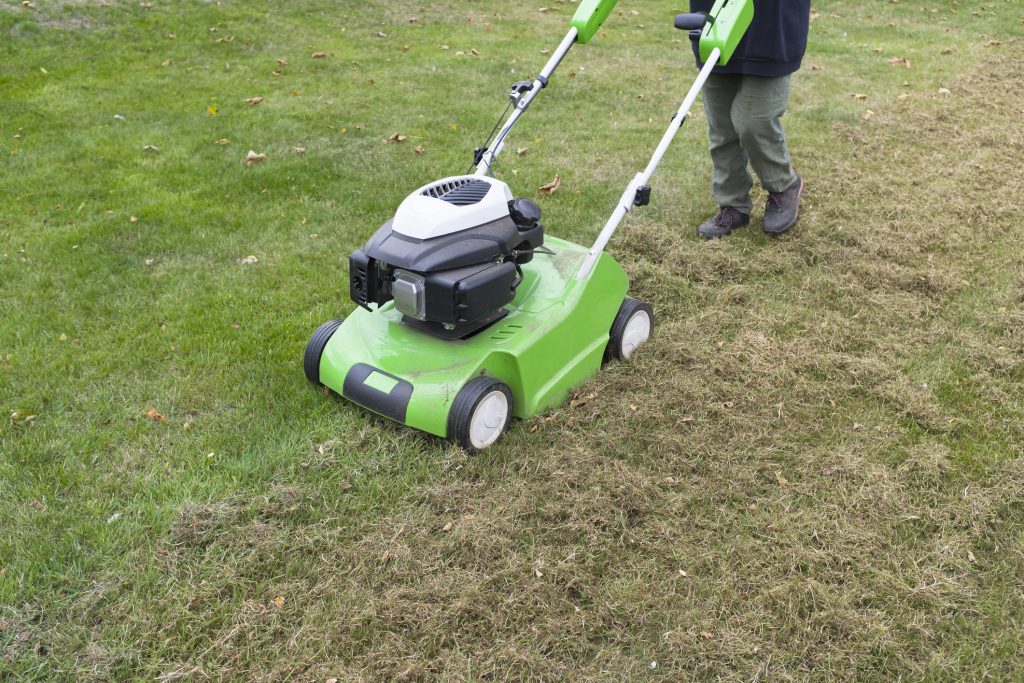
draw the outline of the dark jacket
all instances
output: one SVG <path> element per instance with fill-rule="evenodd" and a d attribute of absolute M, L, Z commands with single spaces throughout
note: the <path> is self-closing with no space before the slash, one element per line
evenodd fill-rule
<path fill-rule="evenodd" d="M 799 70 L 807 45 L 810 17 L 810 0 L 754 0 L 754 17 L 747 33 L 741 41 L 728 65 L 716 68 L 715 73 L 740 74 L 771 77 L 785 76 Z M 714 0 L 690 0 L 691 12 L 709 12 L 714 4 Z M 695 46 L 693 47 L 699 63 L 699 55 Z"/>

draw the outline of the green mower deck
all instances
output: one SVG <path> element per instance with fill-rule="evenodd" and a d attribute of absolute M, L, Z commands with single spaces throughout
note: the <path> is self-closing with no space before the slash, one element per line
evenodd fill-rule
<path fill-rule="evenodd" d="M 545 244 L 554 254 L 537 253 L 504 318 L 469 339 L 450 341 L 439 339 L 402 322 L 402 314 L 390 303 L 373 312 L 357 308 L 329 338 L 320 360 L 320 383 L 352 401 L 386 417 L 440 437 L 448 437 L 448 414 L 458 392 L 474 378 L 484 375 L 504 382 L 512 391 L 514 417 L 529 418 L 561 403 L 571 390 L 597 373 L 603 360 L 613 322 L 628 290 L 628 279 L 622 268 L 610 257 L 603 254 L 591 277 L 583 281 L 575 278 L 588 249 L 550 236 Z"/>

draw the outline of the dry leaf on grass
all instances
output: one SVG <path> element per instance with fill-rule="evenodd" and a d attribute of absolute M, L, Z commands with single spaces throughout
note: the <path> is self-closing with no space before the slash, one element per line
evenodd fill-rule
<path fill-rule="evenodd" d="M 561 182 L 560 175 L 556 175 L 554 180 L 550 183 L 538 189 L 540 193 L 548 196 L 552 195 L 559 190 L 561 186 Z"/>
<path fill-rule="evenodd" d="M 519 147 L 521 148 L 517 148 L 516 152 L 518 156 L 523 156 L 527 153 L 528 149 L 528 147 Z"/>
<path fill-rule="evenodd" d="M 399 143 L 403 142 L 407 140 L 407 136 L 399 133 L 395 133 L 387 138 L 387 142 L 392 143 Z"/>
<path fill-rule="evenodd" d="M 263 102 L 264 98 L 258 96 L 247 99 L 246 102 L 250 105 L 254 106 Z"/>
<path fill-rule="evenodd" d="M 900 56 L 898 57 L 894 57 L 887 60 L 888 64 L 896 65 L 903 64 L 907 69 L 911 68 L 911 62 L 905 57 Z"/>
<path fill-rule="evenodd" d="M 327 57 L 328 56 L 326 52 L 317 52 L 312 54 L 312 58 L 315 59 L 323 59 Z"/>
<path fill-rule="evenodd" d="M 143 415 L 153 421 L 162 422 L 166 422 L 166 417 L 158 412 L 155 407 L 151 406 Z"/>
<path fill-rule="evenodd" d="M 417 155 L 421 155 L 425 153 L 426 149 L 422 146 L 416 146 L 414 149 L 414 153 Z"/>
<path fill-rule="evenodd" d="M 215 140 L 215 144 L 220 145 L 225 145 L 229 144 L 230 141 L 226 138 L 222 138 L 216 141 Z"/>
<path fill-rule="evenodd" d="M 265 160 L 266 159 L 266 155 L 262 153 L 258 153 L 253 150 L 250 150 L 247 155 L 245 161 L 246 166 L 253 166 Z"/>
<path fill-rule="evenodd" d="M 258 258 L 254 255 L 250 255 L 236 261 L 240 264 L 245 265 L 249 265 L 258 263 Z"/>

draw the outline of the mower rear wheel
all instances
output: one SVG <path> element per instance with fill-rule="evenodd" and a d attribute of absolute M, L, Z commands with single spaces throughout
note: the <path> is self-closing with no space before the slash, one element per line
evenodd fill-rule
<path fill-rule="evenodd" d="M 508 386 L 496 379 L 480 376 L 468 382 L 458 394 L 453 402 L 448 419 L 448 438 L 458 443 L 469 452 L 476 453 L 492 445 L 499 440 L 506 430 L 511 420 L 513 409 L 512 393 Z"/>
<path fill-rule="evenodd" d="M 623 302 L 612 326 L 606 354 L 606 359 L 628 360 L 639 346 L 648 340 L 653 330 L 654 324 L 654 316 L 652 307 L 648 304 L 636 299 L 626 298 Z"/>
<path fill-rule="evenodd" d="M 338 320 L 332 320 L 322 324 L 312 335 L 305 350 L 303 365 L 305 374 L 309 381 L 320 386 L 320 365 L 323 352 L 330 339 L 343 322 Z"/>

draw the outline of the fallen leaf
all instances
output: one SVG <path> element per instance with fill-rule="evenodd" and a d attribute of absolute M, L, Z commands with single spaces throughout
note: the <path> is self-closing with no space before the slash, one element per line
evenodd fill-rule
<path fill-rule="evenodd" d="M 258 263 L 258 258 L 252 254 L 248 256 L 238 260 L 238 263 L 245 265 L 254 264 Z"/>
<path fill-rule="evenodd" d="M 246 102 L 250 105 L 254 106 L 263 102 L 264 98 L 258 96 L 247 99 Z"/>
<path fill-rule="evenodd" d="M 133 223 L 133 224 L 138 222 L 138 218 L 137 217 L 133 215 L 134 216 L 130 216 L 130 222 Z"/>
<path fill-rule="evenodd" d="M 312 54 L 312 58 L 315 59 L 322 59 L 327 57 L 328 56 L 326 52 L 317 52 Z"/>
<path fill-rule="evenodd" d="M 225 138 L 223 138 L 216 141 L 215 140 L 215 144 L 220 145 L 225 145 L 229 144 L 229 140 Z"/>
<path fill-rule="evenodd" d="M 17 410 L 11 413 L 10 418 L 13 423 L 23 425 L 29 425 L 35 420 L 37 416 L 20 410 Z"/>
<path fill-rule="evenodd" d="M 867 121 L 874 117 L 875 113 L 871 110 L 867 110 L 862 116 L 862 120 Z"/>
<path fill-rule="evenodd" d="M 968 551 L 968 558 L 971 563 L 976 563 L 977 561 L 976 557 L 972 551 Z"/>
<path fill-rule="evenodd" d="M 161 150 L 159 148 L 153 145 L 145 145 L 142 150 L 150 153 L 154 153 L 158 154 Z"/>
<path fill-rule="evenodd" d="M 561 185 L 560 175 L 556 174 L 555 179 L 550 183 L 541 187 L 537 190 L 542 194 L 549 196 L 552 195 L 560 189 Z"/>
<path fill-rule="evenodd" d="M 396 133 L 388 137 L 387 142 L 392 143 L 399 143 L 403 142 L 408 138 L 405 134 Z"/>
<path fill-rule="evenodd" d="M 450 532 L 453 528 L 453 523 L 449 522 L 450 523 L 446 523 L 442 529 L 443 532 Z"/>
<path fill-rule="evenodd" d="M 287 66 L 288 64 L 287 60 L 285 59 L 277 59 L 276 62 L 279 66 Z"/>
<path fill-rule="evenodd" d="M 950 95 L 951 91 L 948 89 L 944 87 L 938 89 L 938 94 L 943 95 Z"/>
<path fill-rule="evenodd" d="M 710 632 L 704 631 L 700 633 L 702 637 L 703 637 L 707 640 L 713 640 L 713 636 Z"/>
<path fill-rule="evenodd" d="M 144 416 L 154 421 L 162 422 L 166 422 L 165 416 L 159 413 L 155 407 L 151 406 L 144 414 Z"/>
<path fill-rule="evenodd" d="M 789 481 L 783 475 L 781 471 L 777 471 L 775 474 L 777 480 L 780 485 L 784 486 L 789 484 Z"/>
<path fill-rule="evenodd" d="M 279 596 L 275 598 L 274 597 L 273 603 L 276 607 L 281 608 L 285 604 L 285 600 L 283 596 Z"/>
<path fill-rule="evenodd" d="M 593 393 L 588 395 L 571 400 L 569 408 L 574 409 L 583 405 L 597 397 L 597 395 Z"/>
<path fill-rule="evenodd" d="M 214 105 L 210 105 L 207 110 L 209 115 L 212 116 L 216 116 L 218 112 L 218 108 Z"/>
<path fill-rule="evenodd" d="M 246 166 L 253 166 L 265 160 L 266 159 L 266 155 L 262 153 L 258 153 L 253 150 L 250 150 L 247 155 L 245 161 Z"/>
<path fill-rule="evenodd" d="M 46 512 L 46 506 L 36 499 L 34 499 L 29 502 L 30 506 L 41 512 Z"/>
<path fill-rule="evenodd" d="M 414 148 L 415 155 L 421 155 L 426 151 L 424 147 L 420 145 L 419 145 Z"/>
<path fill-rule="evenodd" d="M 911 62 L 905 57 L 894 57 L 887 60 L 888 63 L 894 65 L 903 64 L 907 69 L 911 68 Z"/>
<path fill-rule="evenodd" d="M 306 153 L 306 148 L 299 146 L 297 146 L 292 148 L 292 152 L 298 154 L 302 154 Z"/>
<path fill-rule="evenodd" d="M 521 148 L 517 148 L 516 152 L 518 156 L 523 156 L 527 153 L 528 149 L 528 147 L 519 147 Z"/>
<path fill-rule="evenodd" d="M 853 98 L 857 100 L 865 100 L 867 99 L 867 95 L 862 93 L 857 93 L 853 95 Z"/>

